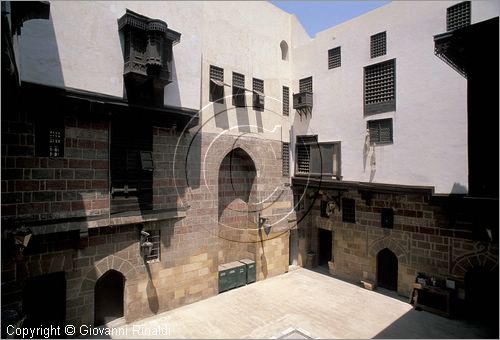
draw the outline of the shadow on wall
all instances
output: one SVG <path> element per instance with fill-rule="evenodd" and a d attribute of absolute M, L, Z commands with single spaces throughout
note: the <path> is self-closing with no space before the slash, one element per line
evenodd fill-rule
<path fill-rule="evenodd" d="M 463 185 L 460 183 L 455 182 L 451 190 L 451 193 L 454 194 L 467 194 L 468 192 L 467 187 Z"/>
<path fill-rule="evenodd" d="M 62 71 L 60 55 L 51 12 L 48 20 L 38 19 L 26 21 L 21 29 L 21 35 L 19 36 L 20 66 L 20 73 L 22 80 L 59 87 L 65 87 L 64 77 Z"/>

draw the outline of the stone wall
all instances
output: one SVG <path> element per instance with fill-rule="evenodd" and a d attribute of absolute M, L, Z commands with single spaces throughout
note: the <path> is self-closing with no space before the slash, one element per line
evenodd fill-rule
<path fill-rule="evenodd" d="M 324 195 L 319 197 L 315 202 L 308 200 L 306 204 L 314 204 L 310 214 L 302 221 L 300 227 L 305 230 L 308 246 L 307 251 L 318 253 L 317 228 L 331 230 L 333 234 L 331 273 L 339 277 L 356 282 L 366 279 L 377 283 L 377 254 L 386 247 L 398 257 L 398 277 L 397 292 L 404 296 L 409 296 L 418 271 L 440 279 L 450 278 L 457 280 L 459 295 L 463 295 L 463 284 L 465 273 L 474 266 L 481 266 L 493 271 L 498 265 L 498 244 L 474 239 L 474 235 L 469 225 L 461 226 L 447 210 L 441 201 L 436 202 L 429 194 L 408 194 L 360 193 L 356 190 L 352 190 L 341 192 L 341 197 L 354 199 L 356 208 L 356 223 L 342 222 L 342 209 L 338 209 L 329 217 L 320 217 L 320 201 L 339 198 L 339 192 L 334 190 L 323 190 Z M 381 208 L 392 208 L 394 212 L 394 224 L 392 229 L 381 227 Z"/>

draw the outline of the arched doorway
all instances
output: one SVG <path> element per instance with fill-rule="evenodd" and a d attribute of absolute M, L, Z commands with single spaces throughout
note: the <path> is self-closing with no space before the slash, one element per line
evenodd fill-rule
<path fill-rule="evenodd" d="M 498 301 L 499 297 L 498 284 L 499 286 L 498 270 L 492 271 L 482 266 L 478 266 L 470 269 L 465 276 L 465 309 L 469 318 L 482 322 L 491 327 L 491 336 L 494 338 L 498 338 L 498 329 L 499 305 Z"/>
<path fill-rule="evenodd" d="M 94 302 L 95 306 L 95 325 L 103 325 L 113 320 L 124 316 L 124 287 L 125 279 L 123 275 L 117 271 L 113 270 L 109 270 L 97 280 L 95 287 L 95 298 Z"/>
<path fill-rule="evenodd" d="M 396 256 L 392 251 L 387 248 L 385 248 L 379 252 L 377 256 L 377 286 L 391 290 L 397 290 L 398 264 L 398 260 Z"/>

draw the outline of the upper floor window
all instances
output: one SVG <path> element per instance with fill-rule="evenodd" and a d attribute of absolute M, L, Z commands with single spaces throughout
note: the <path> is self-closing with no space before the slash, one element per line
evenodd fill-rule
<path fill-rule="evenodd" d="M 371 58 L 376 58 L 374 57 L 382 56 L 386 54 L 386 32 L 382 32 L 371 36 L 370 47 L 370 52 Z"/>
<path fill-rule="evenodd" d="M 305 78 L 299 80 L 299 92 L 311 92 L 311 94 L 313 90 L 312 83 L 312 75 L 311 77 Z"/>
<path fill-rule="evenodd" d="M 466 1 L 457 4 L 453 6 L 447 8 L 447 31 L 451 31 L 457 29 L 470 25 L 471 19 L 471 5 L 470 1 Z"/>
<path fill-rule="evenodd" d="M 209 101 L 214 102 L 224 103 L 224 69 L 211 65 L 210 66 L 210 95 Z"/>
<path fill-rule="evenodd" d="M 341 66 L 341 48 L 340 46 L 329 50 L 328 53 L 328 69 L 331 69 L 336 68 Z"/>
<path fill-rule="evenodd" d="M 355 201 L 354 199 L 346 198 L 342 198 L 342 221 L 345 222 L 352 223 L 356 223 L 355 214 Z"/>
<path fill-rule="evenodd" d="M 265 98 L 264 91 L 264 81 L 260 79 L 254 78 L 253 79 L 253 105 L 255 109 L 260 111 L 264 109 L 264 96 Z"/>
<path fill-rule="evenodd" d="M 289 99 L 289 87 L 283 86 L 283 91 L 282 95 L 283 97 L 282 101 L 283 105 L 283 115 L 289 116 L 289 106 L 290 108 Z"/>
<path fill-rule="evenodd" d="M 394 210 L 391 208 L 382 208 L 381 215 L 381 227 L 383 228 L 387 228 L 392 229 L 394 224 Z"/>
<path fill-rule="evenodd" d="M 280 44 L 281 54 L 281 59 L 285 61 L 289 60 L 288 59 L 288 43 L 287 45 L 286 41 L 282 40 Z"/>
<path fill-rule="evenodd" d="M 245 76 L 242 74 L 238 74 L 240 73 L 233 72 L 233 105 L 237 107 L 242 107 L 246 106 L 245 99 Z"/>
<path fill-rule="evenodd" d="M 368 66 L 364 68 L 364 114 L 371 114 L 391 111 L 395 111 L 396 107 L 396 86 L 395 88 L 396 79 L 395 58 L 384 62 Z"/>
<path fill-rule="evenodd" d="M 296 153 L 296 175 L 307 174 L 313 176 L 323 176 L 341 178 L 341 166 L 340 162 L 341 158 L 340 149 L 340 142 L 327 142 L 317 143 L 317 136 L 297 136 Z"/>
<path fill-rule="evenodd" d="M 371 144 L 388 144 L 393 142 L 393 125 L 391 117 L 390 119 L 371 120 L 367 122 L 367 128 L 369 129 L 370 141 Z"/>
<path fill-rule="evenodd" d="M 284 177 L 288 177 L 289 175 L 289 143 L 282 142 L 282 174 Z"/>

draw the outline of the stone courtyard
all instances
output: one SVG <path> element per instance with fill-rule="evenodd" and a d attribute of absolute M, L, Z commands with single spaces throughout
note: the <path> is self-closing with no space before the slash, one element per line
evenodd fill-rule
<path fill-rule="evenodd" d="M 291 339 L 318 338 L 481 338 L 488 337 L 486 330 L 479 326 L 460 320 L 449 319 L 423 311 L 415 311 L 405 298 L 383 289 L 372 291 L 366 290 L 358 285 L 337 279 L 320 271 L 314 271 L 300 268 L 282 275 L 229 291 L 207 299 L 130 324 L 119 326 L 120 320 L 113 321 L 116 333 L 120 327 L 120 334 L 111 338 L 156 338 L 147 331 L 162 328 L 167 334 L 159 334 L 157 338 L 285 338 Z"/>

